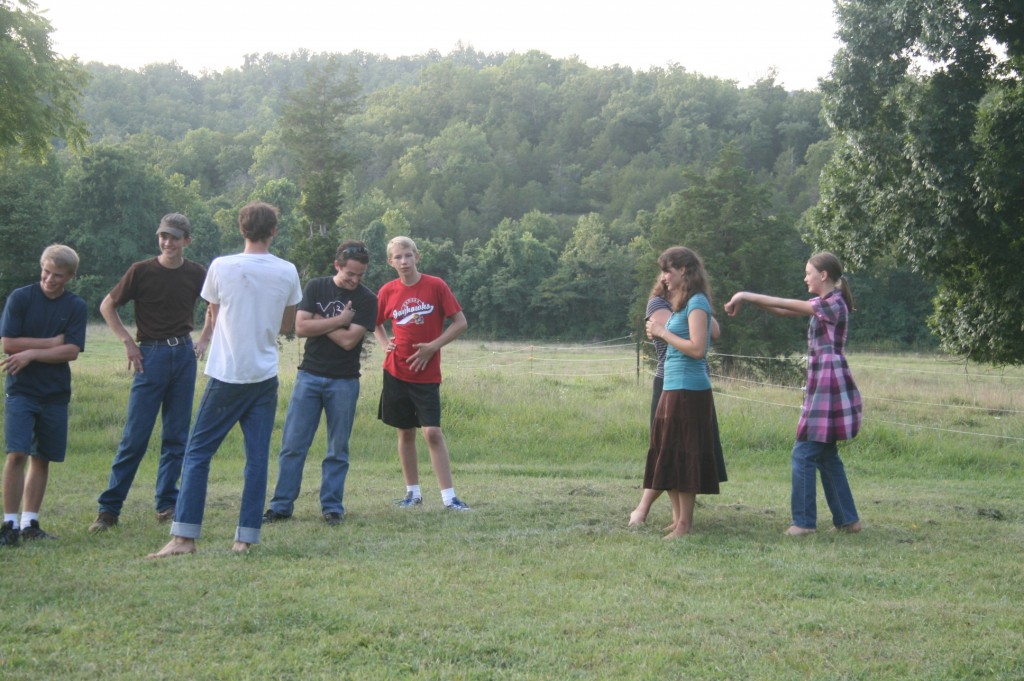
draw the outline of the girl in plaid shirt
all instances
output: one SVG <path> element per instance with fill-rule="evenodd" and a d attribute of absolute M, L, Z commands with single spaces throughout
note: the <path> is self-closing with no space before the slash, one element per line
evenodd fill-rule
<path fill-rule="evenodd" d="M 831 253 L 823 252 L 812 256 L 806 264 L 804 281 L 814 298 L 808 301 L 775 297 L 742 291 L 735 294 L 725 306 L 726 313 L 734 317 L 746 301 L 779 316 L 808 316 L 808 367 L 806 392 L 792 456 L 792 494 L 791 499 L 793 522 L 785 534 L 798 536 L 814 533 L 816 528 L 816 475 L 820 472 L 826 500 L 831 511 L 835 531 L 858 532 L 862 529 L 836 441 L 852 439 L 860 429 L 862 410 L 861 397 L 844 356 L 849 312 L 853 309 L 853 298 L 840 261 Z"/>

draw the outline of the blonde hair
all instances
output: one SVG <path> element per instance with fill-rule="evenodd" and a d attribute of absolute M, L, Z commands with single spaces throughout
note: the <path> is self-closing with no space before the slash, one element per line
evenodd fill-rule
<path fill-rule="evenodd" d="M 79 264 L 79 255 L 71 248 L 62 244 L 52 244 L 45 249 L 40 258 L 40 267 L 45 267 L 45 263 L 49 262 L 57 267 L 67 271 L 70 275 L 74 276 L 77 272 Z"/>
<path fill-rule="evenodd" d="M 398 248 L 406 248 L 412 250 L 415 254 L 419 255 L 418 249 L 414 241 L 410 237 L 404 236 L 396 236 L 388 242 L 386 251 L 389 261 L 392 256 L 393 249 Z"/>

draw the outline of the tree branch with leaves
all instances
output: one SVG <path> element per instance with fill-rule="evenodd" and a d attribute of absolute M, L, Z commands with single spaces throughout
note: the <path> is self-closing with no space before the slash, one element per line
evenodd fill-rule
<path fill-rule="evenodd" d="M 87 131 L 78 114 L 78 106 L 81 90 L 87 81 L 87 76 L 74 58 L 63 58 L 53 52 L 50 37 L 53 27 L 47 19 L 36 12 L 36 4 L 30 0 L 0 0 L 0 103 L 0 155 L 17 148 L 26 157 L 42 160 L 55 138 L 64 139 L 71 148 L 81 149 L 87 137 Z"/>
<path fill-rule="evenodd" d="M 948 0 L 910 4 L 899 0 L 837 0 L 839 36 L 845 44 L 835 57 L 831 77 L 823 82 L 826 115 L 835 132 L 836 153 L 823 172 L 820 202 L 812 217 L 814 236 L 856 269 L 891 256 L 938 284 L 930 326 L 947 350 L 984 363 L 1024 363 L 1024 281 L 1019 274 L 1024 258 L 1024 109 L 1024 6 L 1017 0 Z"/>

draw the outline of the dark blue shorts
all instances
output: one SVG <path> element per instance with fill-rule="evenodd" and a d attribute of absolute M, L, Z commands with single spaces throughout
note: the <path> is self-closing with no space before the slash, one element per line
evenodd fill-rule
<path fill-rule="evenodd" d="M 421 427 L 441 427 L 441 407 L 438 383 L 410 383 L 397 378 L 384 371 L 383 384 L 377 417 L 387 425 L 401 429 L 407 429 Z"/>
<path fill-rule="evenodd" d="M 7 452 L 27 453 L 54 462 L 64 462 L 67 446 L 68 418 L 68 403 L 44 403 L 33 398 L 17 395 L 7 395 L 5 402 L 5 417 L 4 428 Z"/>

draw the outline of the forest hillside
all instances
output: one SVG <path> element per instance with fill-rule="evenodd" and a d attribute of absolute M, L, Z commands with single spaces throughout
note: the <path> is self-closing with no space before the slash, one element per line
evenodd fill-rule
<path fill-rule="evenodd" d="M 241 68 L 194 76 L 173 63 L 151 65 L 137 71 L 90 62 L 80 108 L 91 137 L 81 154 L 56 148 L 43 165 L 7 156 L 0 166 L 0 229 L 7 245 L 0 256 L 0 288 L 5 292 L 36 277 L 34 255 L 53 240 L 73 244 L 83 259 L 76 288 L 93 310 L 131 262 L 156 254 L 153 232 L 161 215 L 175 210 L 190 216 L 196 234 L 188 256 L 202 263 L 242 247 L 235 220 L 239 206 L 256 198 L 279 205 L 283 222 L 273 250 L 296 263 L 305 279 L 330 272 L 334 247 L 344 237 L 365 240 L 373 256 L 366 283 L 373 289 L 392 277 L 383 248 L 390 237 L 405 233 L 418 241 L 424 271 L 447 279 L 470 319 L 471 333 L 490 338 L 612 339 L 634 333 L 656 270 L 656 254 L 669 245 L 686 244 L 704 256 L 717 308 L 738 288 L 801 296 L 803 262 L 816 249 L 803 217 L 818 200 L 819 175 L 834 150 L 818 91 L 787 91 L 770 76 L 748 87 L 674 67 L 637 71 L 624 67 L 592 68 L 574 59 L 555 59 L 543 53 L 486 54 L 462 47 L 451 53 L 393 59 L 365 53 L 249 55 Z M 854 342 L 898 348 L 933 344 L 925 323 L 932 297 L 926 284 L 906 269 L 875 267 L 869 272 L 850 272 L 862 311 L 851 332 Z M 742 347 L 751 354 L 799 351 L 802 333 L 785 324 L 768 324 L 754 315 L 731 323 L 720 349 Z"/>

